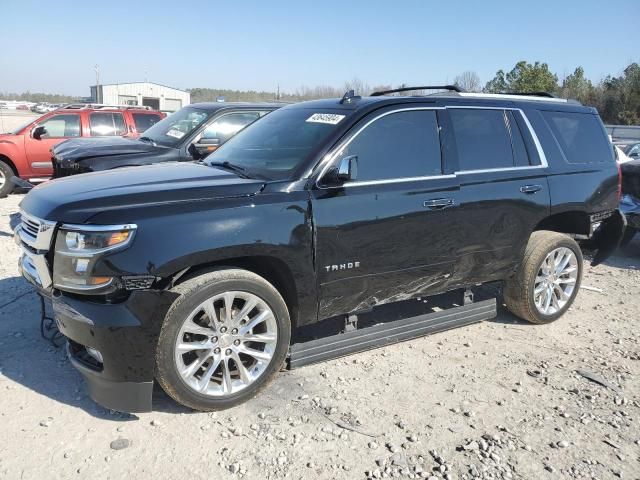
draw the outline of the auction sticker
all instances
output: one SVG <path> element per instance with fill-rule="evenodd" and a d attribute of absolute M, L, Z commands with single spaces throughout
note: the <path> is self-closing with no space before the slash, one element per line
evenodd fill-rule
<path fill-rule="evenodd" d="M 185 133 L 180 131 L 181 130 L 173 129 L 168 130 L 165 135 L 170 136 L 175 138 L 180 139 L 185 135 Z"/>
<path fill-rule="evenodd" d="M 308 118 L 305 122 L 330 124 L 334 125 L 339 123 L 346 115 L 333 114 L 323 113 L 315 113 Z"/>

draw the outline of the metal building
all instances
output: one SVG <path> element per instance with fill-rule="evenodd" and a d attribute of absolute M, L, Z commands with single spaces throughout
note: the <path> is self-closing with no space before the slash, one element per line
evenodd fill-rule
<path fill-rule="evenodd" d="M 173 112 L 190 103 L 190 94 L 189 92 L 166 86 L 148 82 L 135 82 L 131 83 L 111 84 L 104 84 L 91 86 L 91 102 L 113 105 L 138 105 L 147 106 L 160 111 L 169 112 Z"/>

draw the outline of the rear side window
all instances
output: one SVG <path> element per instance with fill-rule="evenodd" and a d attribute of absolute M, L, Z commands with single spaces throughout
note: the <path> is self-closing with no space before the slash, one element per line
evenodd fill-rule
<path fill-rule="evenodd" d="M 358 156 L 358 181 L 364 181 L 440 175 L 442 171 L 441 166 L 441 154 L 437 120 L 435 111 L 417 110 L 389 114 L 376 120 L 359 133 L 343 151 L 342 156 L 353 155 Z"/>
<path fill-rule="evenodd" d="M 506 168 L 514 166 L 514 158 L 509 131 L 507 125 L 504 110 L 456 109 L 449 110 L 455 137 L 458 154 L 459 166 L 459 171 L 485 169 Z"/>
<path fill-rule="evenodd" d="M 513 111 L 505 111 L 507 117 L 510 135 L 515 166 L 530 166 L 530 161 L 527 149 L 520 128 Z"/>
<path fill-rule="evenodd" d="M 127 133 L 123 116 L 121 113 L 111 112 L 95 112 L 90 114 L 89 121 L 90 119 L 90 126 L 91 136 L 116 136 L 123 135 Z"/>
<path fill-rule="evenodd" d="M 542 114 L 553 133 L 568 163 L 577 164 L 586 164 L 608 162 L 614 161 L 611 145 L 603 129 L 599 118 L 593 114 L 568 112 L 543 111 Z"/>
<path fill-rule="evenodd" d="M 157 123 L 161 120 L 160 116 L 152 114 L 147 114 L 133 113 L 132 115 L 137 132 L 141 133 Z"/>

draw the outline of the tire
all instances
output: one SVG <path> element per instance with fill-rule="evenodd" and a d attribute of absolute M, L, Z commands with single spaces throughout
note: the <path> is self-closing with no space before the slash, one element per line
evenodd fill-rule
<path fill-rule="evenodd" d="M 180 404 L 196 410 L 211 411 L 229 408 L 253 398 L 269 381 L 282 366 L 287 355 L 291 334 L 290 316 L 285 302 L 277 290 L 263 278 L 246 270 L 229 268 L 211 271 L 187 280 L 171 290 L 180 295 L 168 311 L 162 326 L 156 352 L 156 379 L 168 395 Z M 231 306 L 231 320 L 227 319 L 227 301 Z M 209 315 L 215 317 L 216 328 L 212 328 Z M 242 373 L 235 360 L 243 365 Z M 250 309 L 241 317 L 237 317 L 246 309 Z M 259 339 L 255 343 L 246 338 Z M 260 361 L 254 355 L 265 358 Z"/>
<path fill-rule="evenodd" d="M 14 184 L 11 182 L 11 178 L 15 175 L 12 168 L 6 163 L 0 159 L 0 198 L 4 197 L 11 193 L 14 189 Z"/>
<path fill-rule="evenodd" d="M 620 243 L 620 246 L 624 247 L 630 244 L 637 232 L 635 228 L 627 226 L 625 229 L 623 236 Z"/>
<path fill-rule="evenodd" d="M 537 231 L 532 233 L 526 247 L 522 262 L 517 271 L 513 276 L 505 281 L 504 300 L 507 308 L 515 315 L 534 324 L 544 324 L 553 322 L 563 315 L 572 304 L 579 290 L 582 276 L 583 264 L 583 258 L 580 248 L 574 240 L 566 235 L 550 231 Z M 568 273 L 556 276 L 555 269 L 552 277 L 548 277 L 544 274 L 549 264 L 542 263 L 554 253 L 553 259 L 558 259 L 562 251 L 563 257 L 557 261 L 562 264 L 565 258 L 569 258 L 566 269 Z M 545 311 L 547 295 L 552 295 L 549 309 Z M 542 289 L 541 293 L 534 292 L 535 288 Z M 568 252 L 573 253 L 572 258 Z M 560 295 L 560 290 L 565 293 Z"/>

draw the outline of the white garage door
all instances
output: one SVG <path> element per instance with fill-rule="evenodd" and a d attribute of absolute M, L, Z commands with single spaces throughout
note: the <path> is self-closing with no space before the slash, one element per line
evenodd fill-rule
<path fill-rule="evenodd" d="M 166 98 L 165 101 L 165 107 L 164 109 L 168 111 L 176 111 L 182 108 L 182 100 L 180 99 L 174 99 Z"/>

